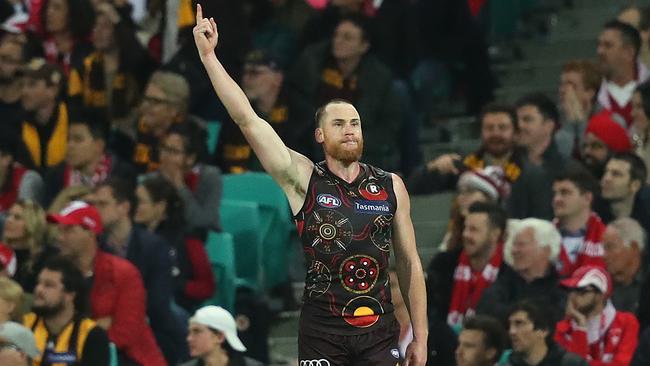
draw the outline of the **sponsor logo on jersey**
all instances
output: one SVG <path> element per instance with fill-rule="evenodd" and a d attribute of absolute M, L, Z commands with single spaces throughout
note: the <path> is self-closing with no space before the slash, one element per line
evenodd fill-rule
<path fill-rule="evenodd" d="M 383 215 L 390 214 L 391 212 L 389 203 L 385 201 L 355 201 L 354 204 L 355 212 L 363 214 Z"/>
<path fill-rule="evenodd" d="M 311 360 L 300 360 L 300 366 L 331 366 L 329 361 L 325 359 L 315 359 Z"/>
<path fill-rule="evenodd" d="M 394 348 L 390 350 L 391 354 L 394 358 L 399 359 L 399 353 L 398 349 Z"/>
<path fill-rule="evenodd" d="M 320 206 L 327 208 L 337 208 L 341 206 L 341 200 L 334 196 L 330 194 L 319 194 L 317 197 L 317 201 Z"/>

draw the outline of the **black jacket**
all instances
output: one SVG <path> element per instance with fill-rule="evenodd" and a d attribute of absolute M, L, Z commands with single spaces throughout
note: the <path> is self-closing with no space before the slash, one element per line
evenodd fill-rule
<path fill-rule="evenodd" d="M 539 363 L 535 365 L 530 365 L 522 358 L 520 354 L 514 353 L 510 356 L 504 366 L 588 366 L 588 362 L 577 355 L 566 351 L 553 342 L 549 348 L 545 358 Z"/>

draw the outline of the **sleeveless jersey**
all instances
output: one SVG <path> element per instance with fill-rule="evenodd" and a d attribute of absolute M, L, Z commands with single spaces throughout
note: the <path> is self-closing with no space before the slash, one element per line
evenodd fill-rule
<path fill-rule="evenodd" d="M 301 328 L 324 333 L 353 335 L 367 333 L 394 320 L 389 281 L 388 269 L 392 239 L 392 222 L 397 206 L 397 200 L 393 188 L 391 174 L 361 162 L 359 176 L 350 184 L 334 175 L 327 167 L 324 161 L 314 166 L 303 206 L 295 217 L 306 261 L 307 271 L 303 299 L 304 303 L 300 320 Z"/>

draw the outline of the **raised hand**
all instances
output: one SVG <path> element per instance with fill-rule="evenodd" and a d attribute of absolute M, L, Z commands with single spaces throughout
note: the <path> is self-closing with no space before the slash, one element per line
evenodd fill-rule
<path fill-rule="evenodd" d="M 203 18 L 202 9 L 201 5 L 197 3 L 196 16 L 196 25 L 193 29 L 193 33 L 195 41 L 200 57 L 203 58 L 213 54 L 218 42 L 218 32 L 216 23 L 213 18 Z"/>

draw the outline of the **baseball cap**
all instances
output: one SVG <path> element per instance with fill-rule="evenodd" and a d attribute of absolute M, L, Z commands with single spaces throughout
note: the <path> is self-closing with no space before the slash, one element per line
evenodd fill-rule
<path fill-rule="evenodd" d="M 17 266 L 17 260 L 14 252 L 12 248 L 1 242 L 0 243 L 0 270 L 6 269 L 10 277 L 12 277 L 15 275 Z"/>
<path fill-rule="evenodd" d="M 237 335 L 237 329 L 235 321 L 231 314 L 223 308 L 218 306 L 210 305 L 198 309 L 189 321 L 193 323 L 204 325 L 212 329 L 223 332 L 227 342 L 233 349 L 240 352 L 244 352 L 247 350 Z"/>
<path fill-rule="evenodd" d="M 246 56 L 245 60 L 245 64 L 266 66 L 273 70 L 278 71 L 282 69 L 280 59 L 272 52 L 266 49 L 256 49 L 249 52 Z"/>
<path fill-rule="evenodd" d="M 57 214 L 50 214 L 46 217 L 48 222 L 64 225 L 79 225 L 93 232 L 98 235 L 103 232 L 103 227 L 99 213 L 95 207 L 83 201 L 73 201 Z"/>
<path fill-rule="evenodd" d="M 31 358 L 35 358 L 42 353 L 38 350 L 33 333 L 27 328 L 20 324 L 11 321 L 0 324 L 0 339 L 5 341 L 14 345 Z"/>
<path fill-rule="evenodd" d="M 561 286 L 571 289 L 575 289 L 584 288 L 589 286 L 593 286 L 599 291 L 607 296 L 611 295 L 612 287 L 612 281 L 610 276 L 604 268 L 597 266 L 582 266 L 577 269 L 570 277 L 560 281 Z"/>

